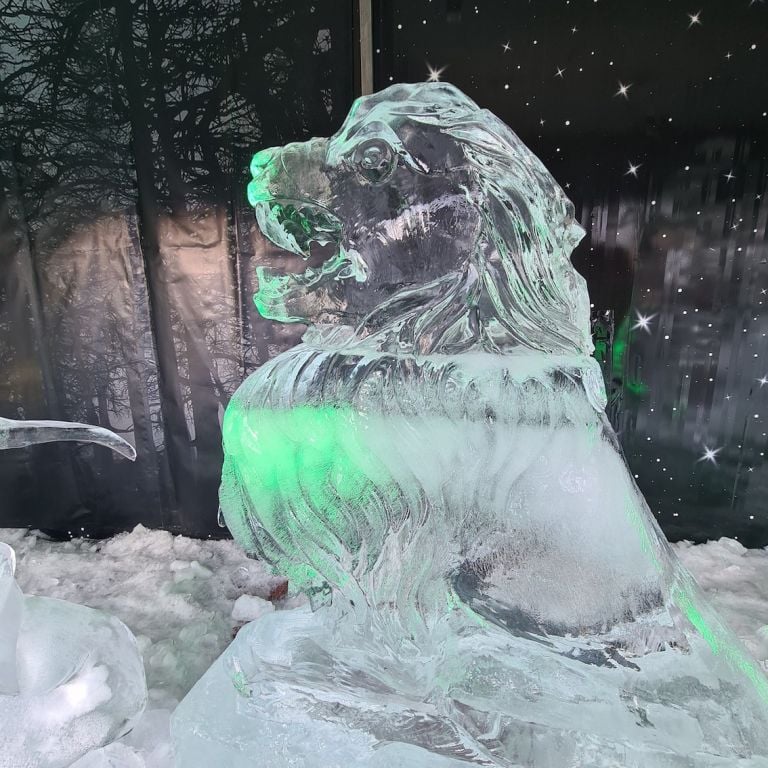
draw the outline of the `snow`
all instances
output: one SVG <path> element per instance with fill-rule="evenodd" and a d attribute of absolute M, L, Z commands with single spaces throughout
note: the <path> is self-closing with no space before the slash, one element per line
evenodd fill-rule
<path fill-rule="evenodd" d="M 76 768 L 172 768 L 169 728 L 169 717 L 175 706 L 230 642 L 240 622 L 230 617 L 236 602 L 243 595 L 265 600 L 281 583 L 260 563 L 247 558 L 234 542 L 192 539 L 138 526 L 133 531 L 102 541 L 79 539 L 68 542 L 53 542 L 38 534 L 17 529 L 0 529 L 0 539 L 15 548 L 17 557 L 16 578 L 24 593 L 55 597 L 101 609 L 121 619 L 135 634 L 144 658 L 150 700 L 145 713 L 134 731 L 116 743 L 80 761 Z"/>
<path fill-rule="evenodd" d="M 280 583 L 262 564 L 246 557 L 234 542 L 192 539 L 138 526 L 132 531 L 101 542 L 83 539 L 66 542 L 51 542 L 40 534 L 17 529 L 0 529 L 0 538 L 15 548 L 18 559 L 16 577 L 24 592 L 68 600 L 104 610 L 121 619 L 136 635 L 144 658 L 149 694 L 149 706 L 135 729 L 123 739 L 78 761 L 75 768 L 173 768 L 168 719 L 175 706 L 227 646 L 241 624 L 275 609 L 268 597 L 281 594 Z M 718 610 L 763 666 L 768 671 L 768 549 L 748 550 L 730 538 L 699 545 L 681 542 L 673 546 L 685 565 L 691 570 Z M 277 608 L 292 607 L 297 599 L 276 599 Z"/>
<path fill-rule="evenodd" d="M 256 620 L 266 613 L 273 611 L 274 607 L 270 602 L 257 596 L 249 595 L 241 595 L 235 602 L 231 615 L 233 620 L 241 622 L 247 622 Z"/>
<path fill-rule="evenodd" d="M 768 547 L 761 549 L 747 549 L 734 539 L 722 538 L 702 545 L 693 545 L 689 542 L 680 542 L 673 546 L 682 562 L 693 574 L 723 618 L 768 673 Z"/>

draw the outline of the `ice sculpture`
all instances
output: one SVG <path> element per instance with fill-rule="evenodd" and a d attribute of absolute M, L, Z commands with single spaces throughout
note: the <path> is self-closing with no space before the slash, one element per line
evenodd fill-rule
<path fill-rule="evenodd" d="M 15 556 L 12 548 L 0 542 L 0 768 L 65 768 L 91 750 L 109 743 L 128 731 L 144 709 L 147 692 L 141 655 L 133 635 L 120 621 L 97 610 L 51 598 L 24 596 L 15 580 Z M 87 425 L 40 421 L 13 421 L 0 418 L 0 448 L 10 448 L 63 439 L 84 440 L 105 445 L 130 458 L 136 455 L 131 445 L 108 430 Z"/>
<path fill-rule="evenodd" d="M 66 422 L 47 420 L 12 420 L 0 417 L 0 450 L 4 449 L 19 448 L 42 443 L 61 441 L 79 441 L 99 444 L 109 448 L 133 461 L 136 456 L 134 447 L 110 430 L 100 427 L 74 422 Z"/>
<path fill-rule="evenodd" d="M 294 256 L 260 270 L 256 305 L 265 317 L 311 325 L 302 344 L 268 362 L 242 384 L 225 413 L 221 508 L 234 537 L 310 596 L 310 607 L 271 613 L 247 626 L 177 709 L 172 726 L 180 768 L 267 766 L 274 768 L 506 766 L 658 768 L 768 766 L 768 685 L 761 670 L 719 620 L 671 551 L 630 475 L 604 411 L 605 396 L 589 333 L 589 303 L 585 283 L 570 264 L 570 252 L 583 235 L 572 206 L 548 171 L 507 126 L 448 84 L 397 85 L 357 101 L 336 136 L 258 152 L 248 193 L 263 233 Z"/>

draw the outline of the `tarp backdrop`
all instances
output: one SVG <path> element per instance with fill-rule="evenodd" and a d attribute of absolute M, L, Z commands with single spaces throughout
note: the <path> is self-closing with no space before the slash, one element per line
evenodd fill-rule
<path fill-rule="evenodd" d="M 265 247 L 245 198 L 249 159 L 258 148 L 334 132 L 353 100 L 353 3 L 333 0 L 310 3 L 269 0 L 5 0 L 0 11 L 0 179 L 0 414 L 7 417 L 81 420 L 113 429 L 135 443 L 138 457 L 135 465 L 99 448 L 66 444 L 0 453 L 0 525 L 30 525 L 65 533 L 99 535 L 141 523 L 202 535 L 216 532 L 217 492 L 221 460 L 220 417 L 234 389 L 252 369 L 297 339 L 302 330 L 274 325 L 259 318 L 252 303 L 254 267 Z"/>
<path fill-rule="evenodd" d="M 81 420 L 112 428 L 136 443 L 139 458 L 134 465 L 100 448 L 63 444 L 0 453 L 0 525 L 28 525 L 62 533 L 102 535 L 143 523 L 196 535 L 224 535 L 216 521 L 222 409 L 247 373 L 299 339 L 304 328 L 267 323 L 253 309 L 255 267 L 272 247 L 259 234 L 245 196 L 249 159 L 260 148 L 335 132 L 355 98 L 355 3 L 347 0 L 0 0 L 0 416 Z M 526 3 L 494 0 L 374 0 L 374 87 L 438 77 L 451 81 L 510 124 L 572 196 L 587 236 L 573 257 L 591 287 L 595 341 L 609 389 L 609 412 L 641 488 L 669 537 L 701 539 L 730 535 L 751 546 L 768 544 L 768 227 L 768 4 L 700 0 L 695 10 L 677 1 Z"/>

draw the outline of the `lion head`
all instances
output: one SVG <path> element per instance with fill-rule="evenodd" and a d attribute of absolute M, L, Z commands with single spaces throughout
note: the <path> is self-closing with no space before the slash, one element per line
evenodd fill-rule
<path fill-rule="evenodd" d="M 444 82 L 394 86 L 356 101 L 342 127 L 333 137 L 263 150 L 254 156 L 248 193 L 261 229 L 275 244 L 307 262 L 302 272 L 285 268 L 297 259 L 260 268 L 256 306 L 265 317 L 286 322 L 330 323 L 353 326 L 355 340 L 384 351 L 456 353 L 471 349 L 504 352 L 519 347 L 547 352 L 591 354 L 587 285 L 570 263 L 570 253 L 585 233 L 575 220 L 573 206 L 545 167 L 504 123 Z"/>

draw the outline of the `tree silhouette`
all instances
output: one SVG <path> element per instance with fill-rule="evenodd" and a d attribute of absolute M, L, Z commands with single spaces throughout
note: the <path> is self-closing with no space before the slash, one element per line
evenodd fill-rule
<path fill-rule="evenodd" d="M 0 297 L 25 285 L 13 312 L 0 310 L 0 350 L 5 386 L 23 406 L 20 370 L 36 361 L 39 396 L 49 416 L 87 420 L 122 431 L 134 439 L 139 456 L 136 467 L 86 448 L 69 450 L 83 501 L 97 523 L 100 509 L 115 515 L 115 527 L 139 520 L 198 533 L 210 532 L 215 515 L 221 452 L 220 416 L 233 390 L 248 371 L 294 338 L 279 338 L 252 310 L 253 272 L 266 247 L 255 229 L 244 197 L 250 156 L 260 147 L 334 132 L 351 104 L 351 2 L 324 0 L 309 4 L 267 0 L 2 0 L 0 7 L 0 148 L 0 178 L 6 205 L 0 237 L 14 246 L 7 273 L 0 277 Z M 28 337 L 24 362 L 12 338 Z"/>

